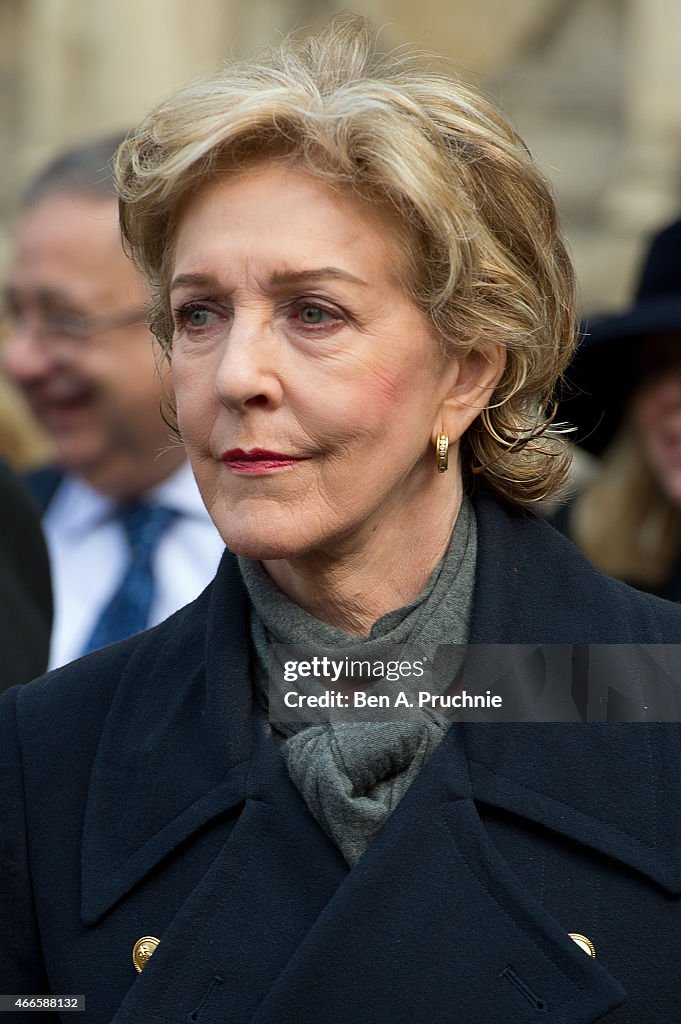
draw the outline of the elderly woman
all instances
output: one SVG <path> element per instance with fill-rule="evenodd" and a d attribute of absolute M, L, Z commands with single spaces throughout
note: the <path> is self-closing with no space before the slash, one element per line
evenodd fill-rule
<path fill-rule="evenodd" d="M 674 948 L 681 926 L 680 756 L 676 726 L 448 722 L 435 712 L 388 722 L 279 721 L 267 712 L 270 654 L 279 646 L 374 656 L 388 645 L 673 643 L 681 634 L 681 611 L 597 574 L 569 543 L 525 509 L 560 483 L 564 469 L 559 441 L 547 436 L 546 402 L 574 343 L 573 278 L 546 183 L 506 121 L 446 72 L 407 57 L 381 57 L 364 22 L 347 17 L 299 46 L 289 43 L 180 92 L 153 112 L 122 148 L 118 165 L 124 238 L 155 289 L 154 329 L 172 364 L 179 428 L 207 506 L 228 547 L 215 581 L 198 600 L 155 629 L 105 649 L 5 697 L 2 712 L 2 884 L 0 888 L 0 989 L 4 992 L 85 997 L 85 1021 L 226 1022 L 233 1024 L 416 1024 L 504 1022 L 670 1021 L 677 1018 L 681 984 Z"/>

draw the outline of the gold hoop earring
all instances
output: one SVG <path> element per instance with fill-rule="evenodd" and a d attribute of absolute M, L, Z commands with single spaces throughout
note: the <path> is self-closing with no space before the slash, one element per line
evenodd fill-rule
<path fill-rule="evenodd" d="M 436 444 L 436 464 L 438 473 L 444 473 L 448 468 L 448 458 L 449 440 L 448 435 L 444 433 L 440 433 L 437 437 Z"/>

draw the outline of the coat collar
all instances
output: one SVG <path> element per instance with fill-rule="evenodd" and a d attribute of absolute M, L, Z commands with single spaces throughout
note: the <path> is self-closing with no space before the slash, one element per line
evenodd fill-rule
<path fill-rule="evenodd" d="M 160 626 L 129 642 L 132 653 L 124 667 L 102 734 L 90 782 L 83 836 L 82 859 L 82 916 L 89 924 L 98 919 L 175 847 L 216 816 L 242 803 L 249 796 L 249 777 L 254 741 L 249 673 L 248 606 L 235 558 L 226 552 L 214 584 L 195 601 Z M 100 671 L 108 672 L 107 657 L 114 661 L 119 644 L 100 653 Z"/>
<path fill-rule="evenodd" d="M 285 776 L 272 767 L 281 760 L 272 743 L 254 733 L 250 680 L 247 598 L 234 557 L 226 552 L 213 585 L 197 601 L 160 626 L 128 644 L 131 651 L 105 725 L 91 779 L 82 850 L 82 916 L 87 923 L 94 923 L 168 854 L 213 818 L 251 799 L 267 798 L 267 787 L 275 785 L 282 807 L 299 798 Z M 472 796 L 532 820 L 632 866 L 676 894 L 681 892 L 681 825 L 673 809 L 679 806 L 679 743 L 677 726 L 470 725 L 462 727 L 471 770 Z M 589 568 L 569 543 L 536 518 L 507 509 L 491 498 L 477 499 L 478 561 L 471 642 L 562 643 L 634 640 L 619 589 Z M 97 670 L 105 673 L 114 654 L 101 653 Z"/>
<path fill-rule="evenodd" d="M 175 1019 L 211 999 L 206 1018 L 245 1024 L 311 1023 L 322 1020 L 450 1020 L 452 1013 L 466 1020 L 486 1020 L 505 1007 L 504 1019 L 521 1020 L 550 1009 L 552 1020 L 582 1024 L 593 1021 L 623 1001 L 624 989 L 599 962 L 585 956 L 536 900 L 529 897 L 490 842 L 475 807 L 460 729 L 454 728 L 438 748 L 364 857 L 350 873 L 298 799 L 248 800 L 234 833 L 162 936 L 160 946 L 116 1014 L 113 1024 L 141 1024 L 150 1019 Z"/>
<path fill-rule="evenodd" d="M 472 724 L 465 726 L 467 749 L 476 798 L 534 821 L 630 865 L 674 893 L 681 893 L 681 820 L 675 812 L 681 798 L 679 729 L 677 724 L 536 724 Z M 651 615 L 649 599 L 598 573 L 564 537 L 535 517 L 481 494 L 477 500 L 478 562 L 470 643 L 477 644 L 647 644 L 681 639 L 681 612 L 658 601 L 659 616 Z M 664 613 L 672 623 L 670 635 L 662 636 L 657 623 Z"/>
<path fill-rule="evenodd" d="M 472 644 L 560 644 L 655 643 L 663 640 L 656 625 L 656 618 L 648 610 L 645 598 L 622 584 L 599 573 L 568 540 L 534 514 L 502 502 L 483 490 L 475 500 L 478 534 L 476 581 L 470 639 Z M 681 633 L 681 614 L 676 614 L 678 635 L 665 641 L 675 643 Z M 635 606 L 628 598 L 638 596 Z"/>

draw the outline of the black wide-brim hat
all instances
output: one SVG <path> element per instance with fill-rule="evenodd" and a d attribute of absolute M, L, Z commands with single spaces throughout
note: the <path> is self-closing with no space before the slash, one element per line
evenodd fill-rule
<path fill-rule="evenodd" d="M 582 324 L 582 338 L 575 357 L 567 371 L 560 397 L 557 420 L 569 422 L 578 428 L 571 438 L 593 454 L 600 454 L 612 439 L 620 424 L 639 375 L 644 345 L 654 336 L 678 331 L 681 358 L 681 218 L 655 235 L 644 261 L 634 303 L 628 310 L 616 315 L 593 317 Z"/>

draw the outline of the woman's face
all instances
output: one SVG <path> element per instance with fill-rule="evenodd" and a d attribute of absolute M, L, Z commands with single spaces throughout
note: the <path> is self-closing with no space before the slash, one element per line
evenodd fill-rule
<path fill-rule="evenodd" d="M 454 511 L 458 470 L 437 475 L 432 441 L 440 426 L 441 405 L 457 379 L 458 365 L 444 360 L 427 319 L 410 300 L 399 277 L 403 262 L 398 234 L 389 220 L 359 200 L 340 194 L 302 170 L 286 165 L 263 165 L 205 188 L 187 206 L 177 233 L 171 292 L 175 323 L 172 369 L 180 429 L 205 503 L 228 547 L 251 558 L 284 558 L 362 546 L 388 523 L 409 538 L 420 520 Z"/>
<path fill-rule="evenodd" d="M 681 506 L 681 336 L 677 333 L 659 334 L 645 341 L 640 370 L 640 382 L 633 397 L 631 409 L 634 427 L 641 444 L 644 456 L 664 492 L 675 505 Z"/>

